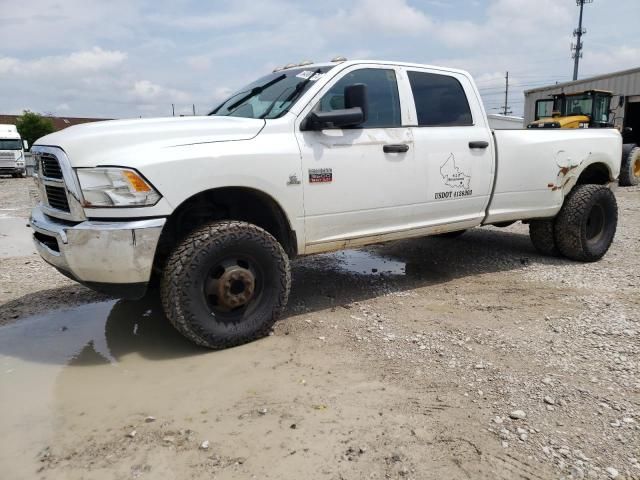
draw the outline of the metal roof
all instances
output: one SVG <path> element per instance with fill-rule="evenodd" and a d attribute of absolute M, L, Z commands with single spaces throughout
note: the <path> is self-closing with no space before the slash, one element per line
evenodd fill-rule
<path fill-rule="evenodd" d="M 559 83 L 541 87 L 539 87 L 524 91 L 524 95 L 526 96 L 533 93 L 556 89 L 566 87 L 577 86 L 581 84 L 601 80 L 605 80 L 614 77 L 633 74 L 640 73 L 640 66 L 635 68 L 609 73 L 567 82 Z"/>

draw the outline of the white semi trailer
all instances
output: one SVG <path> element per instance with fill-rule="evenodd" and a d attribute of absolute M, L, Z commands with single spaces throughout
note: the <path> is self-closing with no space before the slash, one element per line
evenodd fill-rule
<path fill-rule="evenodd" d="M 29 148 L 26 140 L 22 140 L 15 125 L 5 124 L 0 124 L 0 175 L 11 175 L 14 177 L 23 177 L 25 174 L 25 159 L 24 150 Z"/>

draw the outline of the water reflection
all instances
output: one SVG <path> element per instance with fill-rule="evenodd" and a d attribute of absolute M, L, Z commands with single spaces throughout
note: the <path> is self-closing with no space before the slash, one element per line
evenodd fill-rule
<path fill-rule="evenodd" d="M 152 360 L 162 360 L 198 354 L 207 351 L 194 345 L 175 331 L 164 316 L 157 295 L 151 294 L 139 301 L 124 300 L 103 302 L 54 311 L 32 317 L 0 329 L 0 354 L 44 363 L 65 364 L 81 366 L 118 362 L 125 355 L 136 354 Z"/>

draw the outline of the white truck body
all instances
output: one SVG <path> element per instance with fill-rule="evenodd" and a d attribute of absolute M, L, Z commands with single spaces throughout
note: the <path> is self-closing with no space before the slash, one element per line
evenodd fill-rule
<path fill-rule="evenodd" d="M 481 225 L 555 217 L 569 192 L 589 168 L 600 175 L 599 183 L 608 185 L 617 179 L 621 149 L 621 135 L 614 129 L 536 130 L 491 130 L 477 89 L 469 73 L 459 70 L 414 64 L 377 61 L 348 61 L 337 64 L 316 64 L 297 68 L 308 77 L 318 68 L 327 68 L 279 118 L 268 119 L 216 116 L 124 120 L 93 123 L 75 126 L 40 138 L 32 150 L 41 157 L 53 158 L 60 164 L 61 178 L 48 178 L 40 167 L 41 204 L 33 211 L 32 226 L 37 231 L 36 245 L 43 258 L 84 284 L 147 284 L 157 245 L 166 222 L 186 202 L 205 192 L 234 188 L 260 193 L 282 212 L 294 243 L 288 250 L 290 255 L 305 255 L 390 240 L 461 230 Z M 300 126 L 333 86 L 348 74 L 364 69 L 383 70 L 397 81 L 400 123 L 392 128 L 338 128 L 306 131 Z M 139 172 L 161 196 L 154 205 L 116 208 L 88 205 L 76 174 L 77 170 L 103 166 L 125 167 Z M 470 117 L 464 126 L 421 126 L 409 76 L 412 72 L 426 73 L 458 82 L 469 105 Z M 60 187 L 67 197 L 68 209 L 48 203 L 46 185 Z M 386 152 L 386 146 L 400 144 L 408 149 L 403 153 Z M 144 232 L 145 244 L 139 241 Z"/>
<path fill-rule="evenodd" d="M 23 176 L 25 173 L 25 166 L 24 145 L 15 125 L 5 124 L 0 124 L 0 175 L 10 174 L 14 176 L 18 175 Z"/>

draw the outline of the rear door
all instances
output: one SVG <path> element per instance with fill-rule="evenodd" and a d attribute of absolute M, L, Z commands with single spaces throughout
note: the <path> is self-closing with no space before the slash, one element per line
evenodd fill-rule
<path fill-rule="evenodd" d="M 414 101 L 415 119 L 411 129 L 415 147 L 416 164 L 419 172 L 415 180 L 423 185 L 425 198 L 428 205 L 425 211 L 430 223 L 436 225 L 441 223 L 456 224 L 466 229 L 470 223 L 481 221 L 489 201 L 494 175 L 494 162 L 493 139 L 484 114 L 470 80 L 463 74 L 433 70 L 407 67 L 406 73 Z"/>

